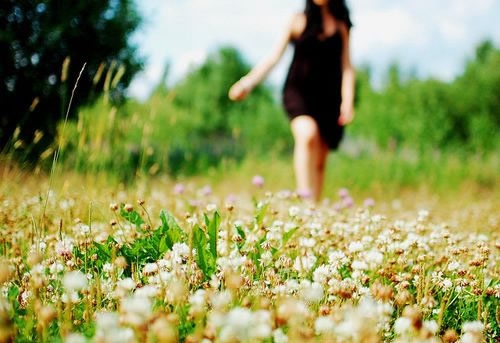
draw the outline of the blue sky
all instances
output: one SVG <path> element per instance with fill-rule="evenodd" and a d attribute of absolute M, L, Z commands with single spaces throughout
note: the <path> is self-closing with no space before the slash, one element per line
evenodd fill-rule
<path fill-rule="evenodd" d="M 376 81 L 381 79 L 391 62 L 397 62 L 406 70 L 412 70 L 422 77 L 434 77 L 449 81 L 461 70 L 466 60 L 472 56 L 479 41 L 489 38 L 498 46 L 500 45 L 500 0 L 347 0 L 355 27 L 351 33 L 351 54 L 355 65 L 368 64 L 372 67 Z M 191 67 L 202 62 L 208 54 L 223 45 L 232 45 L 239 49 L 249 63 L 254 64 L 269 53 L 281 35 L 292 14 L 303 9 L 305 0 L 138 0 L 138 6 L 145 19 L 144 25 L 132 39 L 138 44 L 140 53 L 147 58 L 145 70 L 132 82 L 130 94 L 143 100 L 159 79 L 166 62 L 170 60 L 171 66 L 169 82 L 175 82 Z M 268 82 L 278 86 L 282 83 L 291 55 L 289 50 L 282 61 L 268 78 Z"/>

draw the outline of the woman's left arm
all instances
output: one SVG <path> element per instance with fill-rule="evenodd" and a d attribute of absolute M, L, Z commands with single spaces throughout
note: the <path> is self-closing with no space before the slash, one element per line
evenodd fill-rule
<path fill-rule="evenodd" d="M 342 58 L 342 80 L 341 91 L 342 99 L 340 111 L 340 115 L 338 121 L 340 125 L 346 125 L 352 122 L 354 118 L 354 103 L 355 81 L 355 71 L 352 65 L 350 55 L 350 34 L 349 29 L 345 23 L 342 23 L 341 30 L 343 46 L 341 60 Z"/>

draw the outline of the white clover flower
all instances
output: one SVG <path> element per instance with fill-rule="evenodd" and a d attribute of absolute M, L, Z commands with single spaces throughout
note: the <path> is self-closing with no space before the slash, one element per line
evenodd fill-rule
<path fill-rule="evenodd" d="M 152 304 L 151 300 L 147 297 L 134 295 L 122 300 L 121 305 L 121 310 L 123 314 L 123 321 L 128 324 L 135 326 L 139 326 L 146 322 L 149 318 L 152 312 Z"/>
<path fill-rule="evenodd" d="M 127 291 L 131 291 L 135 289 L 136 285 L 136 284 L 134 280 L 130 278 L 124 278 L 126 279 L 119 280 L 117 283 L 117 287 Z"/>
<path fill-rule="evenodd" d="M 439 327 L 436 321 L 432 320 L 427 320 L 423 322 L 423 327 L 429 332 L 433 335 L 436 335 L 439 329 Z"/>
<path fill-rule="evenodd" d="M 89 225 L 87 225 L 83 223 L 77 223 L 73 229 L 73 231 L 75 234 L 84 236 L 89 234 L 91 230 Z"/>
<path fill-rule="evenodd" d="M 146 263 L 142 270 L 142 274 L 145 275 L 151 275 L 157 272 L 158 270 L 158 264 L 156 263 Z"/>
<path fill-rule="evenodd" d="M 334 269 L 338 269 L 344 265 L 348 264 L 349 262 L 349 258 L 341 251 L 330 251 L 328 255 L 329 262 Z"/>
<path fill-rule="evenodd" d="M 348 250 L 350 253 L 354 253 L 362 251 L 364 248 L 364 247 L 362 243 L 358 241 L 354 241 L 349 244 Z"/>
<path fill-rule="evenodd" d="M 206 303 L 206 291 L 203 289 L 199 289 L 189 296 L 189 302 L 192 307 L 202 308 Z"/>
<path fill-rule="evenodd" d="M 95 316 L 96 330 L 98 332 L 106 333 L 118 327 L 119 327 L 119 314 L 115 312 L 96 312 Z"/>
<path fill-rule="evenodd" d="M 87 288 L 87 285 L 88 281 L 86 276 L 81 271 L 75 270 L 77 271 L 72 271 L 65 274 L 62 281 L 63 283 L 64 288 L 69 292 L 77 292 Z"/>
<path fill-rule="evenodd" d="M 462 326 L 462 330 L 465 332 L 470 333 L 474 333 L 479 334 L 483 332 L 484 328 L 484 324 L 480 321 L 474 321 L 470 322 L 465 322 Z"/>
<path fill-rule="evenodd" d="M 299 240 L 299 246 L 302 247 L 307 248 L 311 248 L 315 247 L 316 243 L 316 241 L 314 238 L 310 238 L 302 237 Z"/>
<path fill-rule="evenodd" d="M 283 331 L 281 328 L 278 328 L 274 330 L 272 334 L 273 340 L 276 343 L 288 343 L 288 337 Z"/>
<path fill-rule="evenodd" d="M 79 302 L 80 298 L 77 292 L 75 291 L 70 291 L 63 293 L 61 297 L 61 301 L 64 303 L 75 303 Z"/>
<path fill-rule="evenodd" d="M 207 212 L 213 212 L 217 210 L 217 205 L 213 203 L 209 203 L 211 204 L 207 204 L 206 208 Z"/>
<path fill-rule="evenodd" d="M 411 331 L 412 327 L 412 320 L 406 317 L 400 317 L 398 318 L 397 318 L 394 324 L 394 329 L 397 334 L 402 335 L 403 335 Z"/>
<path fill-rule="evenodd" d="M 212 304 L 212 306 L 216 309 L 222 309 L 231 303 L 232 299 L 233 300 L 231 292 L 228 290 L 224 290 L 222 291 L 217 293 L 212 296 L 210 300 Z"/>
<path fill-rule="evenodd" d="M 140 288 L 135 291 L 135 295 L 138 297 L 145 298 L 152 298 L 156 297 L 159 293 L 159 290 L 157 286 L 151 285 L 146 285 Z"/>
<path fill-rule="evenodd" d="M 87 342 L 86 338 L 82 334 L 76 333 L 69 333 L 64 339 L 64 343 L 85 343 Z"/>
<path fill-rule="evenodd" d="M 72 252 L 74 247 L 73 240 L 69 238 L 64 238 L 63 240 L 57 241 L 55 247 L 55 251 L 58 256 L 64 256 L 62 257 L 71 256 Z"/>
<path fill-rule="evenodd" d="M 351 265 L 351 267 L 355 270 L 368 270 L 368 265 L 365 261 L 361 260 L 354 260 Z"/>
<path fill-rule="evenodd" d="M 306 273 L 310 271 L 311 271 L 315 264 L 317 259 L 315 255 L 309 253 L 304 256 L 297 256 L 294 263 L 293 267 L 296 271 Z"/>
<path fill-rule="evenodd" d="M 461 265 L 460 263 L 456 261 L 453 261 L 448 264 L 448 268 L 446 268 L 450 271 L 454 271 L 459 269 Z"/>
<path fill-rule="evenodd" d="M 312 283 L 308 281 L 304 280 L 301 284 L 301 288 L 300 293 L 301 298 L 308 303 L 318 303 L 323 299 L 324 295 L 324 291 L 323 287 L 319 284 L 314 282 Z"/>
<path fill-rule="evenodd" d="M 452 281 L 448 278 L 445 278 L 441 283 L 443 290 L 446 291 L 450 289 L 453 285 Z"/>
<path fill-rule="evenodd" d="M 114 269 L 114 265 L 110 263 L 106 262 L 108 263 L 103 264 L 103 271 L 104 273 L 108 273 L 108 274 L 112 272 Z"/>
<path fill-rule="evenodd" d="M 273 257 L 271 252 L 269 251 L 265 251 L 265 252 L 261 254 L 261 257 L 259 261 L 263 264 L 262 265 L 266 266 L 270 265 L 271 262 Z"/>
<path fill-rule="evenodd" d="M 290 217 L 296 217 L 298 216 L 300 212 L 300 208 L 296 206 L 291 206 L 288 211 Z"/>
<path fill-rule="evenodd" d="M 324 284 L 326 283 L 328 278 L 331 273 L 329 266 L 322 264 L 314 270 L 313 275 L 313 281 L 320 284 Z"/>
<path fill-rule="evenodd" d="M 319 316 L 315 321 L 314 328 L 315 326 L 315 331 L 317 335 L 326 334 L 330 334 L 334 332 L 335 326 L 335 325 L 331 317 L 323 316 Z"/>

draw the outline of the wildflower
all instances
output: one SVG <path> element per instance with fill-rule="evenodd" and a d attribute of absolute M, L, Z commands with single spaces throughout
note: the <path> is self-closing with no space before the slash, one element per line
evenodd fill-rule
<path fill-rule="evenodd" d="M 212 188 L 208 185 L 204 186 L 200 191 L 200 195 L 204 196 L 208 196 L 212 194 Z"/>
<path fill-rule="evenodd" d="M 301 285 L 302 289 L 301 288 L 300 294 L 301 298 L 308 303 L 318 303 L 322 300 L 324 296 L 324 292 L 323 288 L 320 284 L 313 282 L 313 283 L 304 280 Z"/>
<path fill-rule="evenodd" d="M 300 211 L 299 207 L 295 206 L 293 206 L 289 208 L 288 212 L 290 217 L 297 217 L 300 212 Z"/>
<path fill-rule="evenodd" d="M 364 207 L 373 207 L 375 206 L 375 202 L 374 199 L 370 198 L 366 198 L 368 199 L 365 199 L 363 203 Z"/>
<path fill-rule="evenodd" d="M 355 241 L 350 243 L 348 249 L 350 253 L 354 253 L 362 251 L 364 248 L 362 243 L 358 241 Z"/>
<path fill-rule="evenodd" d="M 122 321 L 133 326 L 139 326 L 146 322 L 149 318 L 152 312 L 152 304 L 151 300 L 147 297 L 134 295 L 124 299 L 121 303 L 121 311 L 123 315 Z"/>
<path fill-rule="evenodd" d="M 252 183 L 255 187 L 262 188 L 264 185 L 264 178 L 260 175 L 254 175 L 252 179 Z"/>
<path fill-rule="evenodd" d="M 142 274 L 147 276 L 148 275 L 152 275 L 158 272 L 158 264 L 156 263 L 148 263 L 143 267 Z"/>
<path fill-rule="evenodd" d="M 278 328 L 274 330 L 272 334 L 273 340 L 276 343 L 287 343 L 288 341 L 288 337 L 283 331 L 281 328 Z"/>
<path fill-rule="evenodd" d="M 334 332 L 335 325 L 331 317 L 325 316 L 321 316 L 316 319 L 315 322 L 314 327 L 315 325 L 315 331 L 317 335 L 326 334 L 330 334 Z"/>
<path fill-rule="evenodd" d="M 87 277 L 80 271 L 72 271 L 67 273 L 66 273 L 63 278 L 63 285 L 67 292 L 77 292 L 87 288 Z"/>
<path fill-rule="evenodd" d="M 175 193 L 173 194 L 179 195 L 183 194 L 185 191 L 185 186 L 181 183 L 177 183 L 174 187 L 173 192 Z"/>
<path fill-rule="evenodd" d="M 315 255 L 309 253 L 304 256 L 297 256 L 294 263 L 293 267 L 296 271 L 301 272 L 307 273 L 307 272 L 311 271 L 315 264 L 317 259 Z"/>
<path fill-rule="evenodd" d="M 339 197 L 343 199 L 344 198 L 348 197 L 349 196 L 349 192 L 347 188 L 343 188 L 339 189 L 338 193 Z"/>
<path fill-rule="evenodd" d="M 68 238 L 64 239 L 56 242 L 55 249 L 56 254 L 67 259 L 71 258 L 74 245 L 73 244 L 73 240 Z"/>
<path fill-rule="evenodd" d="M 64 342 L 67 343 L 85 343 L 87 342 L 86 338 L 82 334 L 76 333 L 69 333 L 65 338 Z"/>
<path fill-rule="evenodd" d="M 207 212 L 213 212 L 217 210 L 217 205 L 213 203 L 209 203 L 211 204 L 207 204 L 206 209 Z"/>

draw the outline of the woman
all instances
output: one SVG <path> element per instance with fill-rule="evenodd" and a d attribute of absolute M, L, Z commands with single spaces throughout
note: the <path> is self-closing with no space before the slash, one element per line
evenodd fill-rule
<path fill-rule="evenodd" d="M 349 33 L 352 25 L 345 0 L 307 0 L 304 12 L 293 16 L 284 35 L 277 45 L 273 53 L 232 86 L 228 92 L 231 100 L 243 100 L 257 84 L 263 80 L 282 57 L 289 43 L 294 45 L 294 54 L 285 84 L 283 94 L 284 107 L 288 114 L 294 139 L 294 167 L 296 179 L 297 191 L 302 197 L 310 197 L 317 201 L 321 195 L 328 152 L 337 148 L 343 135 L 343 127 L 353 121 L 354 113 L 353 109 L 355 73 L 350 60 Z"/>

